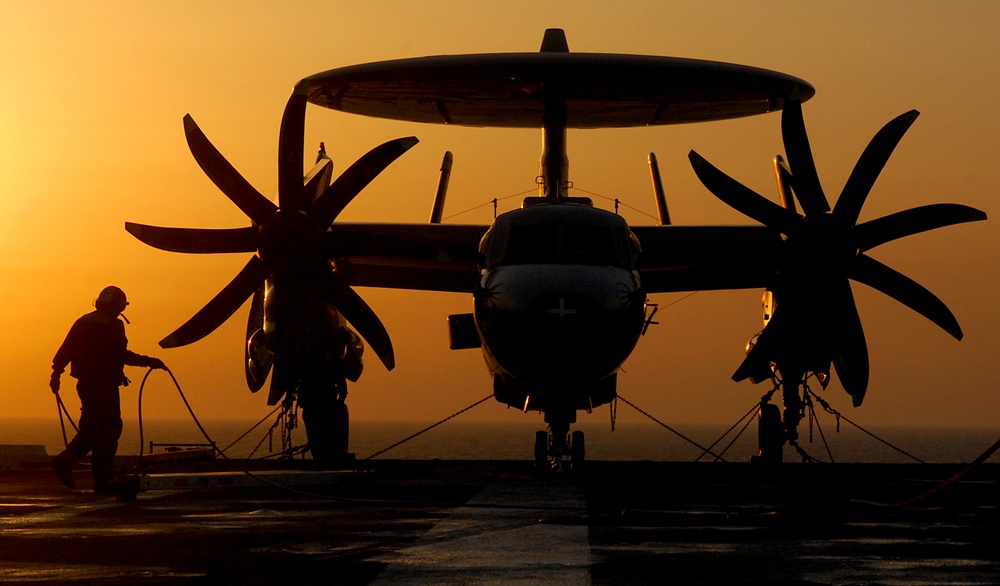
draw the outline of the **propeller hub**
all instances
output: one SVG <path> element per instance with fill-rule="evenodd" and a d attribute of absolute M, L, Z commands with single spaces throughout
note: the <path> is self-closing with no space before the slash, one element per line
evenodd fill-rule
<path fill-rule="evenodd" d="M 258 254 L 267 265 L 275 269 L 285 270 L 305 267 L 323 261 L 319 248 L 321 232 L 304 212 L 279 210 L 259 226 Z"/>
<path fill-rule="evenodd" d="M 849 272 L 851 261 L 858 255 L 859 251 L 852 237 L 851 226 L 829 213 L 805 217 L 795 235 L 788 240 L 788 270 L 797 274 L 808 275 L 821 274 L 845 278 Z"/>

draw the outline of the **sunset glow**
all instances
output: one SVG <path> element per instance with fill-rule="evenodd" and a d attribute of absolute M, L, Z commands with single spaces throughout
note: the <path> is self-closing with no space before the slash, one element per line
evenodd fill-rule
<path fill-rule="evenodd" d="M 0 0 L 0 272 L 6 280 L 0 298 L 7 313 L 2 343 L 4 417 L 56 417 L 47 384 L 52 356 L 70 327 L 105 285 L 117 284 L 129 295 L 130 349 L 164 359 L 203 418 L 260 418 L 269 411 L 263 395 L 246 391 L 242 363 L 246 308 L 207 338 L 189 347 L 161 350 L 156 343 L 200 309 L 246 262 L 245 255 L 180 256 L 146 247 L 124 231 L 124 221 L 179 227 L 242 227 L 248 220 L 200 171 L 185 143 L 181 119 L 189 112 L 218 148 L 263 195 L 275 196 L 278 122 L 290 90 L 298 79 L 327 69 L 372 61 L 439 54 L 537 51 L 545 27 L 564 28 L 572 51 L 666 55 L 723 61 L 772 69 L 805 79 L 818 91 L 803 109 L 821 182 L 833 201 L 868 141 L 885 122 L 914 107 L 922 114 L 890 159 L 863 212 L 862 221 L 931 202 L 965 203 L 998 218 L 1000 123 L 994 97 L 1000 86 L 1000 3 L 891 2 L 678 4 L 658 2 L 510 2 L 497 4 L 382 2 L 372 4 L 316 2 L 29 3 Z M 872 377 L 865 405 L 854 411 L 836 379 L 823 396 L 854 419 L 871 424 L 1000 426 L 1000 393 L 992 376 L 1000 349 L 996 274 L 1000 263 L 1000 231 L 994 219 L 910 238 L 871 253 L 934 292 L 953 310 L 966 334 L 958 343 L 925 319 L 877 292 L 853 285 L 871 353 Z M 306 153 L 324 141 L 338 174 L 375 144 L 413 134 L 422 141 L 373 182 L 339 217 L 345 222 L 427 222 L 443 153 L 454 151 L 455 165 L 444 215 L 448 223 L 490 223 L 493 197 L 503 213 L 535 186 L 541 143 L 540 131 L 446 127 L 363 118 L 310 106 L 307 114 Z M 632 224 L 656 223 L 646 157 L 656 151 L 675 224 L 734 224 L 751 222 L 717 200 L 699 183 L 686 159 L 692 148 L 759 193 L 776 196 L 770 159 L 782 151 L 778 114 L 690 126 L 569 131 L 570 180 L 607 210 L 620 198 L 622 215 Z M 761 328 L 760 290 L 656 296 L 662 312 L 619 376 L 619 393 L 669 423 L 733 422 L 769 389 L 731 381 L 747 340 Z M 361 382 L 350 387 L 349 407 L 355 419 L 438 420 L 490 394 L 491 383 L 478 350 L 448 351 L 446 315 L 471 311 L 472 299 L 464 295 L 363 289 L 358 291 L 381 317 L 394 341 L 397 368 L 388 373 L 370 353 Z M 153 373 L 144 410 L 162 418 L 186 415 L 167 375 Z M 529 417 L 490 401 L 468 415 L 472 419 L 523 421 Z M 124 391 L 123 412 L 134 413 L 135 397 Z M 620 417 L 637 421 L 640 416 L 622 408 Z"/>

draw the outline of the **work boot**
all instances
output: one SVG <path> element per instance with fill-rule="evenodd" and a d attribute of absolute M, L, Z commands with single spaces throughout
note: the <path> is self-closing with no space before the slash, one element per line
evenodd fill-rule
<path fill-rule="evenodd" d="M 73 489 L 75 488 L 75 484 L 72 473 L 72 465 L 65 465 L 55 460 L 50 463 L 57 478 L 62 484 L 68 488 Z"/>
<path fill-rule="evenodd" d="M 139 479 L 136 475 L 131 477 L 115 478 L 109 480 L 95 481 L 93 490 L 96 494 L 105 495 L 115 495 L 119 501 L 134 501 L 139 491 Z"/>
<path fill-rule="evenodd" d="M 95 480 L 93 487 L 93 492 L 100 494 L 113 494 L 117 492 L 117 483 L 113 480 Z"/>

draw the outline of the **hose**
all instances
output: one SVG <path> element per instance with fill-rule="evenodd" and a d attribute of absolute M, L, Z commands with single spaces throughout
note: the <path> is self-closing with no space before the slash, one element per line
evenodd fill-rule
<path fill-rule="evenodd" d="M 69 442 L 67 436 L 65 424 L 65 420 L 68 420 L 75 431 L 79 433 L 79 428 L 70 415 L 61 398 L 58 390 L 53 392 L 56 401 L 62 435 L 64 442 L 64 446 L 67 447 Z"/>
<path fill-rule="evenodd" d="M 323 499 L 340 502 L 350 502 L 350 499 L 306 492 L 276 483 L 252 472 L 231 458 L 222 450 L 218 446 L 201 423 L 187 399 L 178 381 L 170 369 L 165 367 L 163 370 L 169 375 L 184 404 L 200 432 L 213 449 L 217 453 L 229 464 L 247 476 L 263 484 L 300 496 Z M 141 403 L 145 384 L 153 368 L 149 368 L 140 385 L 138 400 L 140 439 L 140 457 L 142 453 L 143 432 Z M 139 473 L 135 473 L 136 479 Z"/>

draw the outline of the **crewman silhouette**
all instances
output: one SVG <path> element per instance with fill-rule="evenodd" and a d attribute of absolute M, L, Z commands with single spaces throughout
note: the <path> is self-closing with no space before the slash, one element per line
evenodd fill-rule
<path fill-rule="evenodd" d="M 61 375 L 67 366 L 71 365 L 70 376 L 77 379 L 77 390 L 81 403 L 81 413 L 78 433 L 63 452 L 52 459 L 52 466 L 59 480 L 70 489 L 74 487 L 72 469 L 88 452 L 92 452 L 92 470 L 95 492 L 104 493 L 115 490 L 113 462 L 122 430 L 119 387 L 129 382 L 124 373 L 124 365 L 167 369 L 160 359 L 137 354 L 128 350 L 124 324 L 119 319 L 128 304 L 125 294 L 119 287 L 110 286 L 103 289 L 94 303 L 95 310 L 77 319 L 53 359 L 50 387 L 53 393 L 59 393 Z"/>

